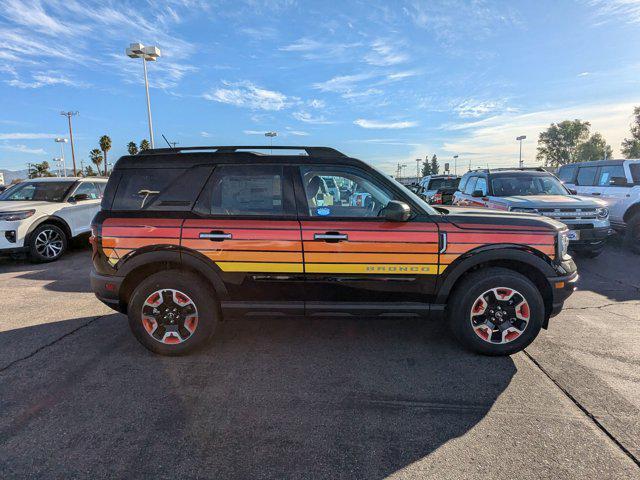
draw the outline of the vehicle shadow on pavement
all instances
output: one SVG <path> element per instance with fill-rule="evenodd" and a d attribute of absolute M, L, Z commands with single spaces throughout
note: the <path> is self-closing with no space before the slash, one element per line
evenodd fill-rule
<path fill-rule="evenodd" d="M 32 280 L 46 282 L 43 288 L 47 290 L 59 292 L 90 292 L 89 274 L 91 267 L 91 249 L 87 247 L 85 243 L 76 243 L 59 260 L 49 263 L 32 263 L 26 256 L 16 257 L 0 257 L 0 273 L 12 274 L 17 279 Z"/>
<path fill-rule="evenodd" d="M 419 460 L 448 441 L 465 434 L 482 420 L 511 381 L 517 369 L 510 358 L 488 358 L 465 352 L 450 340 L 442 324 L 418 319 L 231 319 L 221 324 L 212 343 L 191 356 L 170 358 L 152 355 L 133 339 L 123 315 L 114 314 L 102 317 L 71 320 L 70 334 L 32 353 L 26 352 L 10 366 L 0 370 L 0 446 L 0 473 L 3 478 L 31 474 L 57 477 L 250 478 L 383 478 Z M 0 344 L 19 344 L 29 337 L 50 335 L 47 330 L 61 327 L 49 324 L 0 333 Z"/>

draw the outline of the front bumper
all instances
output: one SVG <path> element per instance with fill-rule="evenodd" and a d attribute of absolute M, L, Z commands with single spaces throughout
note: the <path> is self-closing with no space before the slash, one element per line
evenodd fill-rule
<path fill-rule="evenodd" d="M 124 308 L 120 299 L 120 289 L 123 279 L 122 277 L 99 275 L 93 268 L 90 273 L 90 281 L 91 287 L 97 298 L 106 305 L 115 310 L 124 313 Z"/>
<path fill-rule="evenodd" d="M 562 310 L 564 302 L 576 289 L 576 285 L 579 278 L 576 265 L 571 258 L 565 257 L 569 259 L 565 261 L 561 265 L 564 274 L 559 276 L 547 278 L 552 292 L 551 299 L 550 317 L 556 316 Z"/>
<path fill-rule="evenodd" d="M 603 246 L 608 238 L 610 236 L 614 234 L 614 230 L 610 227 L 601 227 L 599 228 L 582 229 L 578 230 L 580 236 L 578 240 L 571 240 L 569 244 L 570 248 L 580 249 L 581 248 L 591 248 Z"/>

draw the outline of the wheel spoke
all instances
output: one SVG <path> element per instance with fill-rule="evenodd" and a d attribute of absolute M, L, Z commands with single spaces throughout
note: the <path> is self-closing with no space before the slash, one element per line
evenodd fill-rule
<path fill-rule="evenodd" d="M 499 344 L 509 343 L 519 337 L 527 327 L 531 314 L 529 305 L 524 296 L 513 288 L 507 287 L 497 287 L 486 291 L 480 295 L 472 305 L 470 313 L 470 320 L 472 328 L 479 337 L 488 343 Z"/>
<path fill-rule="evenodd" d="M 195 304 L 191 298 L 183 292 L 173 289 L 161 289 L 150 294 L 143 304 L 141 314 L 143 325 L 148 334 L 158 342 L 170 345 L 180 344 L 187 340 L 195 333 L 198 323 L 198 312 Z"/>

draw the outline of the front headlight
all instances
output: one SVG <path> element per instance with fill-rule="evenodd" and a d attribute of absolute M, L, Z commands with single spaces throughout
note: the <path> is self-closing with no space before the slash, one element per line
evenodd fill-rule
<path fill-rule="evenodd" d="M 603 219 L 601 220 L 607 219 L 609 215 L 609 211 L 608 208 L 605 207 L 601 207 L 596 209 L 596 214 L 598 219 Z"/>
<path fill-rule="evenodd" d="M 5 221 L 16 221 L 23 220 L 32 216 L 35 212 L 35 210 L 24 210 L 22 211 L 4 212 L 0 212 L 0 221 L 4 220 Z"/>
<path fill-rule="evenodd" d="M 557 233 L 557 256 L 560 261 L 567 255 L 569 243 L 568 234 L 568 230 L 564 230 Z"/>

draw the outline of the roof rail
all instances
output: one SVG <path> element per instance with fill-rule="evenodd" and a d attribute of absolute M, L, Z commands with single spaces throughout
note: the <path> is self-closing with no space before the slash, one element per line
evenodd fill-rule
<path fill-rule="evenodd" d="M 531 171 L 548 172 L 542 167 L 502 167 L 500 168 L 478 168 L 470 171 L 477 172 L 484 172 L 491 173 L 489 172 L 510 171 Z"/>
<path fill-rule="evenodd" d="M 212 153 L 234 153 L 240 150 L 249 150 L 253 149 L 266 150 L 304 150 L 309 156 L 322 157 L 346 157 L 346 155 L 339 151 L 329 147 L 292 146 L 279 146 L 196 146 L 186 147 L 164 148 L 144 150 L 138 153 L 143 155 L 175 153 L 199 151 L 212 151 Z"/>

